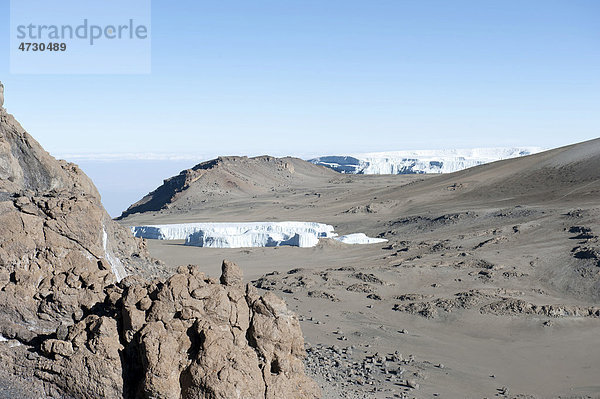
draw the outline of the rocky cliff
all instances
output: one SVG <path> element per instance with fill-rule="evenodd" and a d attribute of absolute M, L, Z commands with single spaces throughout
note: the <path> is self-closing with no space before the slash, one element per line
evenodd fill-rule
<path fill-rule="evenodd" d="M 262 297 L 242 283 L 241 270 L 235 265 L 224 261 L 220 282 L 207 277 L 195 266 L 181 267 L 175 275 L 166 276 L 159 263 L 148 257 L 143 241 L 135 238 L 111 219 L 101 205 L 99 194 L 91 181 L 75 165 L 53 159 L 4 109 L 0 107 L 0 371 L 0 392 L 17 392 L 20 397 L 136 398 L 314 398 L 319 396 L 318 386 L 304 375 L 302 359 L 304 354 L 303 339 L 297 319 L 277 297 L 268 294 Z"/>

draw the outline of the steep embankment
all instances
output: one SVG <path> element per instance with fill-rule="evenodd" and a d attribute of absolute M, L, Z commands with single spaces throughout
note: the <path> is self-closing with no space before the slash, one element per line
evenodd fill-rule
<path fill-rule="evenodd" d="M 81 311 L 81 306 L 90 307 L 102 298 L 102 287 L 141 269 L 146 257 L 142 243 L 113 221 L 101 206 L 100 197 L 94 185 L 76 165 L 53 159 L 5 110 L 0 110 L 0 234 L 0 261 L 5 285 L 3 290 L 0 335 L 19 336 L 24 340 L 54 327 L 56 323 Z"/>

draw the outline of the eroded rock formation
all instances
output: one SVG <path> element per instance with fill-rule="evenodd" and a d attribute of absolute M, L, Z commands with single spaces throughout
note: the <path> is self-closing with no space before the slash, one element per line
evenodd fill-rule
<path fill-rule="evenodd" d="M 282 300 L 270 293 L 260 297 L 252 286 L 243 284 L 241 271 L 235 264 L 224 261 L 220 283 L 206 276 L 195 266 L 182 267 L 165 282 L 153 282 L 148 285 L 140 284 L 130 277 L 124 281 L 125 287 L 121 306 L 124 340 L 130 357 L 136 360 L 129 362 L 136 367 L 127 371 L 133 375 L 140 375 L 139 383 L 130 386 L 133 396 L 169 398 L 313 398 L 319 396 L 317 386 L 305 376 L 302 360 L 304 353 L 303 339 L 296 315 L 289 311 Z"/>
<path fill-rule="evenodd" d="M 0 342 L 0 387 L 18 388 L 25 398 L 30 391 L 32 397 L 123 398 L 315 398 L 320 396 L 317 385 L 305 376 L 302 360 L 304 353 L 303 339 L 297 318 L 280 299 L 271 293 L 261 296 L 251 287 L 244 285 L 241 271 L 234 263 L 224 262 L 220 281 L 207 277 L 195 266 L 180 267 L 176 274 L 168 277 L 158 263 L 147 256 L 144 243 L 110 219 L 100 203 L 100 196 L 92 183 L 75 165 L 53 159 L 5 110 L 0 109 Z"/>
<path fill-rule="evenodd" d="M 67 327 L 62 325 L 42 342 L 35 376 L 74 397 L 179 398 L 319 398 L 319 387 L 303 373 L 304 344 L 298 320 L 281 299 L 270 293 L 260 297 L 252 286 L 243 284 L 241 272 L 237 265 L 224 261 L 220 282 L 206 276 L 195 266 L 180 267 L 178 272 L 165 281 L 155 280 L 150 283 L 134 275 L 106 288 L 104 301 L 99 304 L 96 312 Z"/>
<path fill-rule="evenodd" d="M 100 196 L 92 182 L 76 165 L 53 159 L 5 110 L 0 110 L 0 324 L 0 335 L 26 343 L 38 335 L 54 331 L 61 323 L 77 321 L 92 311 L 93 307 L 104 298 L 103 288 L 130 274 L 143 270 L 156 271 L 155 266 L 146 254 L 143 241 L 135 239 L 109 217 L 100 202 Z"/>

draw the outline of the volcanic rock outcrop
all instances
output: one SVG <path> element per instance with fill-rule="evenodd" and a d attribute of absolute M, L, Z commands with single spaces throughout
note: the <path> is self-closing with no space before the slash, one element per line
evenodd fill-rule
<path fill-rule="evenodd" d="M 44 356 L 37 359 L 35 376 L 57 388 L 59 392 L 79 397 L 172 398 L 319 398 L 319 387 L 303 373 L 304 342 L 296 315 L 289 311 L 283 301 L 270 292 L 261 297 L 252 286 L 243 284 L 241 271 L 237 265 L 224 261 L 220 282 L 206 276 L 195 266 L 184 266 L 168 279 L 148 282 L 136 276 L 129 276 L 120 283 L 106 288 L 104 301 L 98 304 L 98 311 L 67 327 L 63 325 L 41 343 L 40 350 Z"/>
<path fill-rule="evenodd" d="M 0 335 L 26 342 L 38 335 L 55 330 L 60 323 L 80 319 L 104 298 L 103 288 L 138 270 L 153 270 L 153 266 L 145 253 L 143 241 L 135 239 L 110 218 L 102 207 L 99 195 L 94 185 L 76 165 L 53 159 L 5 110 L 0 110 L 0 302 Z"/>
<path fill-rule="evenodd" d="M 0 390 L 18 392 L 21 397 L 133 398 L 317 398 L 320 394 L 317 385 L 305 376 L 302 361 L 304 353 L 303 340 L 297 318 L 280 299 L 271 294 L 261 297 L 252 289 L 243 285 L 241 272 L 236 265 L 224 261 L 221 282 L 207 277 L 195 266 L 182 267 L 168 279 L 159 262 L 148 257 L 143 240 L 137 239 L 111 219 L 103 208 L 96 188 L 77 166 L 51 157 L 4 109 L 0 109 L 0 372 Z"/>
<path fill-rule="evenodd" d="M 207 277 L 195 266 L 182 267 L 164 283 L 154 282 L 146 285 L 127 280 L 121 306 L 126 353 L 132 360 L 133 368 L 125 371 L 143 377 L 129 379 L 140 383 L 130 386 L 132 397 L 189 398 L 314 398 L 319 396 L 318 386 L 304 375 L 303 357 L 304 347 L 298 320 L 281 299 L 269 293 L 261 297 L 251 285 L 244 286 L 241 272 L 237 265 L 224 260 L 220 283 Z"/>

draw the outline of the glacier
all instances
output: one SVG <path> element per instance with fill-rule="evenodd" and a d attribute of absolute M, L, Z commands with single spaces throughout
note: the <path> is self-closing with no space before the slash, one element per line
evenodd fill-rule
<path fill-rule="evenodd" d="M 248 222 L 246 223 L 191 223 L 156 225 L 133 226 L 129 228 L 135 237 L 142 238 L 165 240 L 185 240 L 184 245 L 214 248 L 235 248 L 258 247 L 293 246 L 306 248 L 313 247 L 318 244 L 320 238 L 333 238 L 347 244 L 367 244 L 383 242 L 388 240 L 368 237 L 362 233 L 351 234 L 340 237 L 334 231 L 334 227 L 326 224 L 313 222 Z"/>
<path fill-rule="evenodd" d="M 130 228 L 135 237 L 168 240 L 185 240 L 185 245 L 218 248 L 269 247 L 286 245 L 302 247 L 312 247 L 316 245 L 320 238 L 329 238 L 336 237 L 333 226 L 314 222 L 249 222 L 245 223 L 194 223 L 134 226 Z"/>
<path fill-rule="evenodd" d="M 434 173 L 450 173 L 490 162 L 534 154 L 545 150 L 539 147 L 499 147 L 494 148 L 451 149 L 439 150 L 425 150 L 378 152 L 342 155 L 324 156 L 307 160 L 311 163 L 328 167 L 341 173 L 354 174 L 411 174 Z"/>

